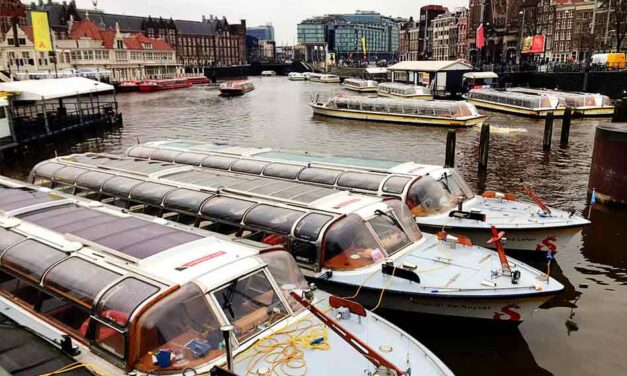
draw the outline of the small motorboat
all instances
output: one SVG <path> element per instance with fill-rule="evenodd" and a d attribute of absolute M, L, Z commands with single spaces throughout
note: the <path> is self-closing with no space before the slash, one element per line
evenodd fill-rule
<path fill-rule="evenodd" d="M 301 73 L 297 72 L 292 72 L 288 74 L 288 80 L 293 81 L 305 81 L 306 79 L 305 75 Z"/>
<path fill-rule="evenodd" d="M 313 73 L 312 72 L 309 76 L 309 80 L 313 82 L 324 83 L 340 83 L 341 81 L 339 76 L 331 74 Z"/>
<path fill-rule="evenodd" d="M 481 108 L 518 115 L 541 118 L 545 118 L 550 112 L 556 117 L 563 117 L 566 106 L 564 99 L 551 93 L 537 94 L 533 94 L 523 93 L 506 89 L 472 89 L 463 97 L 478 107 Z"/>
<path fill-rule="evenodd" d="M 124 209 L 0 177 L 0 312 L 85 365 L 96 374 L 118 375 L 137 374 L 160 374 L 173 375 L 204 374 L 270 375 L 269 370 L 290 364 L 302 369 L 302 375 L 362 375 L 366 374 L 405 375 L 418 372 L 422 375 L 449 376 L 453 373 L 431 352 L 407 333 L 354 301 L 334 296 L 308 285 L 292 256 L 280 248 L 249 240 L 232 240 L 222 235 L 144 215 L 129 213 Z"/>
<path fill-rule="evenodd" d="M 188 88 L 192 86 L 191 82 L 184 78 L 176 78 L 174 79 L 144 80 L 140 82 L 139 87 L 139 92 L 151 92 L 177 89 Z"/>
<path fill-rule="evenodd" d="M 614 107 L 609 97 L 604 95 L 598 94 L 579 92 L 566 92 L 557 90 L 541 89 L 536 89 L 516 87 L 517 88 L 509 88 L 510 91 L 535 95 L 545 95 L 543 94 L 553 95 L 563 99 L 566 106 L 571 107 L 575 114 L 583 117 L 598 116 L 612 116 L 614 112 Z"/>
<path fill-rule="evenodd" d="M 240 96 L 255 89 L 254 85 L 251 81 L 247 80 L 241 80 L 237 81 L 230 81 L 222 83 L 219 86 L 220 95 L 225 97 L 236 96 Z"/>
<path fill-rule="evenodd" d="M 344 80 L 342 84 L 345 89 L 358 92 L 377 92 L 377 82 L 372 80 L 367 80 L 359 79 L 349 78 Z"/>
<path fill-rule="evenodd" d="M 474 105 L 465 101 L 423 100 L 414 100 L 410 101 L 402 99 L 382 98 L 374 98 L 359 96 L 337 96 L 325 102 L 313 102 L 309 105 L 313 108 L 314 114 L 339 118 L 383 122 L 400 123 L 414 125 L 432 125 L 452 127 L 467 127 L 481 125 L 487 116 L 479 114 Z"/>
<path fill-rule="evenodd" d="M 302 168 L 297 166 L 287 171 L 278 163 L 279 170 L 264 168 L 264 176 L 250 176 L 263 163 L 220 156 L 207 157 L 200 153 L 177 153 L 177 161 L 191 162 L 195 157 L 201 167 L 104 154 L 77 154 L 52 159 L 38 164 L 31 173 L 32 181 L 46 187 L 110 202 L 134 212 L 150 213 L 167 219 L 189 223 L 239 239 L 260 241 L 269 245 L 284 247 L 291 253 L 308 279 L 326 291 L 341 296 L 351 296 L 362 305 L 419 313 L 488 320 L 503 320 L 518 323 L 526 319 L 540 305 L 563 290 L 563 286 L 545 273 L 507 256 L 500 242 L 504 234 L 492 228 L 492 242 L 499 245 L 499 253 L 473 244 L 468 238 L 442 233 L 434 235 L 421 233 L 407 205 L 400 200 L 357 194 L 299 182 L 285 181 L 273 177 L 298 173 Z M 334 176 L 313 169 L 307 172 L 311 180 L 328 182 Z M 210 167 L 229 164 L 229 172 Z M 362 181 L 363 186 L 372 187 L 373 180 Z M 396 191 L 393 183 L 387 190 Z"/>
<path fill-rule="evenodd" d="M 315 74 L 312 72 L 304 72 L 303 75 L 305 78 L 305 80 L 310 80 L 312 74 Z"/>
<path fill-rule="evenodd" d="M 476 244 L 494 248 L 494 244 L 486 244 L 485 240 L 491 237 L 492 225 L 507 232 L 507 248 L 522 257 L 535 254 L 544 254 L 548 251 L 557 252 L 590 222 L 572 213 L 546 206 L 530 189 L 525 189 L 528 201 L 520 200 L 516 194 L 490 191 L 477 196 L 455 169 L 406 161 L 379 160 L 258 148 L 208 144 L 192 141 L 177 140 L 151 142 L 128 149 L 126 155 L 158 161 L 185 163 L 189 161 L 183 155 L 194 153 L 198 159 L 214 157 L 228 157 L 230 161 L 256 163 L 258 169 L 250 173 L 306 183 L 342 190 L 347 190 L 384 197 L 396 197 L 402 200 L 413 213 L 420 228 L 429 232 L 446 231 L 467 236 Z M 327 182 L 317 178 L 309 171 L 317 171 L 321 175 L 329 176 Z M 214 163 L 213 168 L 232 169 L 230 163 L 219 166 Z M 292 169 L 299 172 L 291 175 L 283 171 Z M 194 165 L 202 165 L 193 159 Z M 270 176 L 270 170 L 276 171 Z"/>
<path fill-rule="evenodd" d="M 185 79 L 193 85 L 202 85 L 209 84 L 212 82 L 206 76 L 202 75 L 197 75 L 199 76 L 189 76 Z"/>
<path fill-rule="evenodd" d="M 384 82 L 378 84 L 376 91 L 379 96 L 392 97 L 411 99 L 432 99 L 433 96 L 428 87 L 424 86 L 412 85 L 400 83 L 392 82 Z"/>
<path fill-rule="evenodd" d="M 276 72 L 272 70 L 266 70 L 261 72 L 261 75 L 265 77 L 276 76 Z"/>

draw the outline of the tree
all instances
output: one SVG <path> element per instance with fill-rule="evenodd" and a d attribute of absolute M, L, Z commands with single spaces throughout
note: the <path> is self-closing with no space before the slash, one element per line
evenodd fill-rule
<path fill-rule="evenodd" d="M 627 35 L 627 0 L 600 0 L 600 8 L 610 9 L 609 10 L 608 18 L 612 13 L 614 14 L 613 25 L 615 27 L 616 49 L 618 51 L 620 51 L 625 38 Z"/>

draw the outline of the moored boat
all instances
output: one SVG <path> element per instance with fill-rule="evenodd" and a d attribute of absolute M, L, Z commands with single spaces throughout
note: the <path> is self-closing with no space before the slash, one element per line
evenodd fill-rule
<path fill-rule="evenodd" d="M 211 83 L 211 81 L 206 76 L 202 75 L 197 75 L 199 76 L 189 76 L 184 78 L 193 85 L 202 85 Z"/>
<path fill-rule="evenodd" d="M 342 84 L 345 89 L 358 92 L 377 92 L 377 82 L 372 80 L 357 79 L 351 78 L 346 78 Z"/>
<path fill-rule="evenodd" d="M 241 80 L 237 81 L 230 81 L 221 83 L 219 87 L 220 95 L 225 96 L 239 96 L 251 91 L 255 89 L 254 85 L 251 81 L 247 80 Z"/>
<path fill-rule="evenodd" d="M 263 371 L 289 363 L 303 369 L 305 375 L 332 374 L 338 370 L 347 375 L 381 372 L 392 375 L 409 375 L 412 370 L 427 375 L 452 375 L 451 371 L 430 351 L 402 330 L 356 303 L 310 288 L 290 255 L 278 248 L 251 241 L 232 241 L 220 235 L 137 214 L 96 202 L 0 178 L 0 308 L 2 313 L 101 374 L 207 374 L 217 366 L 236 374 L 272 374 Z M 345 364 L 337 366 L 335 359 L 347 360 Z"/>
<path fill-rule="evenodd" d="M 527 265 L 506 256 L 503 249 L 498 253 L 472 244 L 469 240 L 442 234 L 436 236 L 421 233 L 407 207 L 398 199 L 386 199 L 271 178 L 103 154 L 83 154 L 57 158 L 40 163 L 32 171 L 33 181 L 39 185 L 113 202 L 132 211 L 143 211 L 170 219 L 184 221 L 234 237 L 261 241 L 269 245 L 284 246 L 294 257 L 309 280 L 327 291 L 344 296 L 353 295 L 361 304 L 411 312 L 490 320 L 524 321 L 539 305 L 564 289 L 560 283 Z M 225 157 L 207 157 L 191 153 L 182 153 L 181 160 L 199 156 L 206 166 L 229 162 Z M 257 164 L 245 162 L 231 170 L 247 171 L 256 169 Z M 331 176 L 312 171 L 312 179 L 324 181 Z M 494 230 L 496 242 L 504 235 Z M 277 176 L 289 173 L 278 169 Z M 503 314 L 509 310 L 514 315 Z"/>
<path fill-rule="evenodd" d="M 412 85 L 394 82 L 384 82 L 378 84 L 376 92 L 379 96 L 394 97 L 412 99 L 432 99 L 433 96 L 428 87 L 424 86 Z"/>
<path fill-rule="evenodd" d="M 261 75 L 267 77 L 272 76 L 276 76 L 276 72 L 272 70 L 266 70 L 261 72 Z"/>
<path fill-rule="evenodd" d="M 312 74 L 315 74 L 312 72 L 304 72 L 303 75 L 305 78 L 305 80 L 310 80 Z"/>
<path fill-rule="evenodd" d="M 201 158 L 224 157 L 231 163 L 211 166 L 233 171 L 234 163 L 257 163 L 258 169 L 248 173 L 266 176 L 270 170 L 293 169 L 298 171 L 292 175 L 275 173 L 270 176 L 341 190 L 346 190 L 384 197 L 396 197 L 402 200 L 414 214 L 421 229 L 431 232 L 446 231 L 467 236 L 476 244 L 493 247 L 485 242 L 491 235 L 491 226 L 507 231 L 507 249 L 516 251 L 521 256 L 544 253 L 548 251 L 557 252 L 590 222 L 569 212 L 545 206 L 547 210 L 531 200 L 538 199 L 530 190 L 530 201 L 519 200 L 517 195 L 492 192 L 476 195 L 455 169 L 419 163 L 346 157 L 258 148 L 206 144 L 199 142 L 178 140 L 151 142 L 129 148 L 126 155 L 158 161 L 182 163 L 191 162 L 197 166 L 205 165 Z M 327 181 L 308 177 L 313 175 L 312 170 L 329 177 Z M 198 162 L 182 157 L 191 152 L 198 156 Z"/>
<path fill-rule="evenodd" d="M 288 74 L 288 80 L 293 81 L 302 81 L 306 80 L 306 78 L 304 74 L 297 72 L 292 72 Z"/>
<path fill-rule="evenodd" d="M 135 92 L 140 90 L 140 80 L 124 80 L 119 83 L 115 89 L 119 92 Z"/>
<path fill-rule="evenodd" d="M 309 80 L 313 82 L 326 83 L 340 83 L 340 77 L 336 75 L 330 74 L 315 73 L 311 73 L 309 76 Z"/>
<path fill-rule="evenodd" d="M 563 99 L 565 104 L 573 109 L 574 114 L 586 117 L 593 116 L 611 116 L 614 112 L 614 108 L 609 97 L 599 94 L 579 92 L 566 92 L 557 90 L 525 88 L 517 87 L 515 88 L 510 88 L 509 91 L 524 93 L 534 95 L 545 95 L 543 94 L 553 95 Z"/>
<path fill-rule="evenodd" d="M 467 127 L 481 125 L 486 117 L 478 113 L 474 105 L 464 101 L 407 100 L 386 98 L 375 98 L 352 96 L 337 96 L 325 102 L 314 102 L 310 104 L 315 114 L 347 119 L 401 123 L 415 125 L 432 125 L 454 127 Z"/>
<path fill-rule="evenodd" d="M 176 78 L 174 79 L 167 79 L 145 80 L 141 81 L 139 85 L 139 92 L 149 92 L 169 90 L 188 88 L 192 86 L 191 82 L 184 78 Z"/>
<path fill-rule="evenodd" d="M 538 95 L 532 94 L 522 93 L 505 89 L 501 90 L 493 89 L 473 89 L 464 95 L 465 99 L 481 108 L 524 116 L 543 118 L 549 113 L 553 113 L 554 117 L 563 117 L 566 106 L 563 99 L 555 95 L 547 93 Z"/>

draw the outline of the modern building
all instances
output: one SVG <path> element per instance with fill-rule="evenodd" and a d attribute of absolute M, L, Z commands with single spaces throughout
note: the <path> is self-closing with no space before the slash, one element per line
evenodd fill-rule
<path fill-rule="evenodd" d="M 324 46 L 328 52 L 334 54 L 337 60 L 361 61 L 382 59 L 397 60 L 399 52 L 399 26 L 395 19 L 370 11 L 357 11 L 353 14 L 335 14 L 307 19 L 297 25 L 298 44 L 313 46 Z"/>
<path fill-rule="evenodd" d="M 260 41 L 264 40 L 273 41 L 275 40 L 274 26 L 269 22 L 268 24 L 260 26 L 252 27 L 247 27 L 247 35 L 257 38 Z"/>
<path fill-rule="evenodd" d="M 440 15 L 448 12 L 448 8 L 438 5 L 427 5 L 420 8 L 420 15 L 418 23 L 419 30 L 418 41 L 418 60 L 427 60 L 432 59 L 432 52 L 429 50 L 430 46 L 429 42 L 431 34 L 433 36 L 433 31 L 431 28 L 431 22 Z"/>

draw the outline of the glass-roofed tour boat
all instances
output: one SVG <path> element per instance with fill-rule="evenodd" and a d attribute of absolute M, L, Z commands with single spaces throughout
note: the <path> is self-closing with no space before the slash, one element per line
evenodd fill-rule
<path fill-rule="evenodd" d="M 531 199 L 539 202 L 519 201 L 515 194 L 504 194 L 490 191 L 477 196 L 454 168 L 408 162 L 319 155 L 307 153 L 257 148 L 207 144 L 200 142 L 175 140 L 151 142 L 129 148 L 126 152 L 129 156 L 168 162 L 185 163 L 190 162 L 194 165 L 275 177 L 342 190 L 346 190 L 384 197 L 398 197 L 408 206 L 421 229 L 431 232 L 446 231 L 467 236 L 476 244 L 485 245 L 485 241 L 491 237 L 491 225 L 507 232 L 507 249 L 518 251 L 516 255 L 525 256 L 540 252 L 557 251 L 574 237 L 589 221 L 571 213 L 548 207 L 530 191 Z M 256 167 L 245 171 L 236 167 L 244 162 Z M 222 158 L 222 164 L 208 163 L 214 158 Z M 270 173 L 282 169 L 293 173 Z M 188 156 L 194 154 L 195 160 Z M 324 180 L 318 176 L 325 176 Z"/>
<path fill-rule="evenodd" d="M 341 81 L 339 76 L 331 74 L 315 73 L 309 73 L 311 74 L 307 75 L 309 81 L 313 82 L 324 83 L 340 83 Z"/>
<path fill-rule="evenodd" d="M 315 101 L 310 104 L 313 109 L 314 114 L 347 119 L 401 123 L 415 125 L 426 125 L 456 127 L 467 127 L 481 125 L 487 116 L 479 114 L 474 105 L 465 101 L 423 100 L 410 100 L 387 98 L 374 98 L 359 96 L 337 96 L 323 102 Z"/>
<path fill-rule="evenodd" d="M 353 78 L 346 78 L 342 84 L 345 89 L 358 92 L 377 92 L 377 82 L 372 80 L 359 79 Z"/>
<path fill-rule="evenodd" d="M 250 241 L 228 239 L 221 235 L 139 214 L 131 214 L 119 208 L 0 177 L 0 312 L 71 355 L 99 375 L 197 374 L 278 375 L 287 367 L 301 370 L 301 375 L 362 374 L 409 375 L 412 371 L 426 375 L 452 375 L 451 371 L 430 351 L 402 330 L 355 302 L 327 294 L 308 285 L 292 257 L 280 248 Z"/>
<path fill-rule="evenodd" d="M 41 163 L 32 170 L 32 179 L 36 184 L 104 201 L 127 209 L 178 221 L 232 236 L 284 247 L 292 254 L 309 280 L 325 290 L 343 296 L 350 296 L 364 305 L 412 312 L 492 320 L 506 320 L 517 323 L 526 319 L 538 306 L 564 289 L 562 285 L 542 272 L 506 256 L 502 246 L 499 253 L 472 244 L 469 239 L 441 233 L 436 236 L 421 233 L 407 207 L 399 199 L 386 199 L 273 178 L 248 175 L 197 167 L 102 154 L 79 154 L 52 159 Z M 287 171 L 279 163 L 276 170 L 265 168 L 265 175 L 288 176 L 301 170 L 293 167 Z M 228 162 L 221 157 L 207 159 L 203 154 L 185 153 L 190 158 L 197 158 L 208 166 Z M 312 170 L 310 177 L 325 181 L 331 176 L 322 171 Z M 257 164 L 245 161 L 234 169 L 251 170 Z M 498 243 L 503 234 L 494 230 L 493 242 Z M 514 306 L 513 315 L 503 314 Z M 395 182 L 387 186 L 394 191 L 397 186 Z M 178 162 L 191 160 L 181 156 Z"/>
<path fill-rule="evenodd" d="M 551 93 L 533 94 L 519 92 L 508 89 L 497 89 L 487 88 L 485 89 L 471 89 L 468 93 L 464 94 L 464 98 L 478 107 L 481 108 L 530 117 L 545 118 L 550 111 L 556 117 L 563 117 L 566 106 L 564 99 Z"/>
<path fill-rule="evenodd" d="M 379 96 L 392 97 L 404 98 L 409 99 L 433 99 L 433 96 L 429 88 L 425 86 L 412 85 L 394 82 L 383 82 L 378 84 L 376 91 Z"/>
<path fill-rule="evenodd" d="M 592 116 L 611 116 L 614 112 L 614 107 L 609 97 L 604 95 L 591 93 L 577 92 L 566 92 L 557 90 L 525 88 L 517 87 L 515 88 L 509 88 L 510 91 L 535 95 L 553 95 L 563 99 L 566 106 L 571 107 L 576 115 L 587 117 Z"/>

